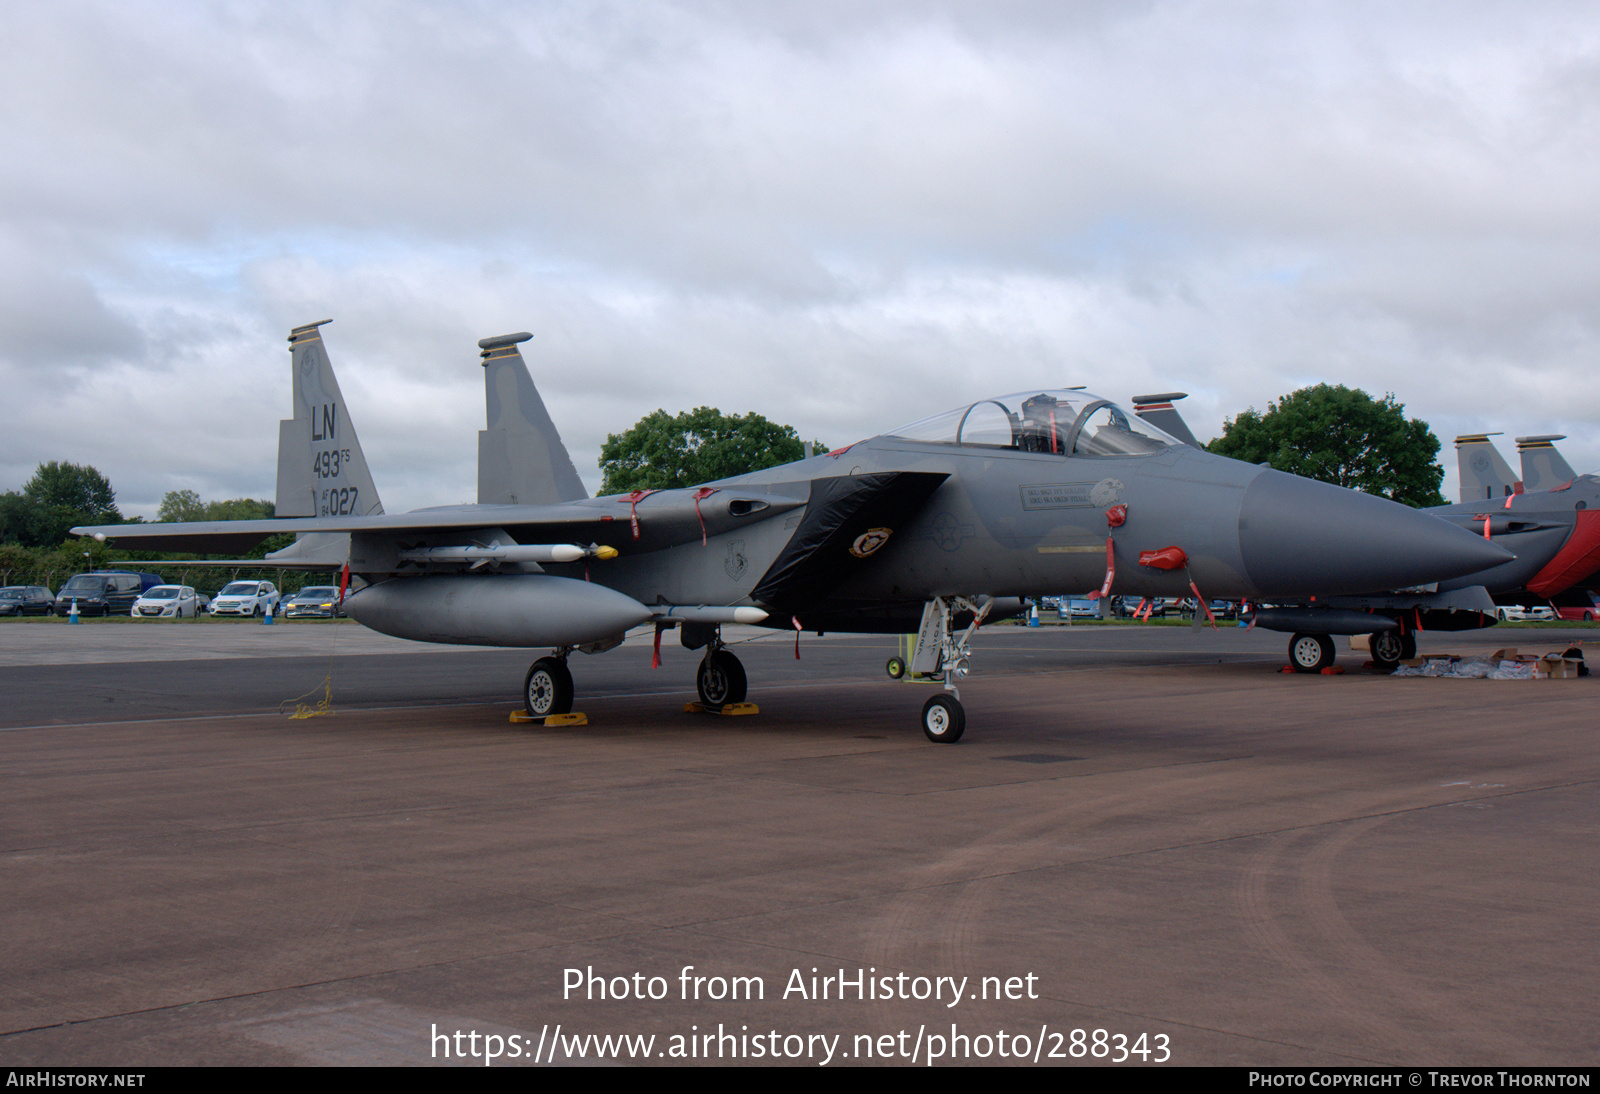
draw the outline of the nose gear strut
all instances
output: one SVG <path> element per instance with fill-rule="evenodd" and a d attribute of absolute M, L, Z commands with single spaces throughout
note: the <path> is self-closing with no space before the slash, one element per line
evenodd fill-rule
<path fill-rule="evenodd" d="M 965 716 L 956 682 L 969 673 L 970 651 L 969 641 L 993 606 L 994 598 L 984 595 L 936 597 L 926 603 L 909 669 L 912 674 L 926 677 L 942 675 L 944 693 L 930 698 L 924 706 L 922 716 L 925 735 L 935 743 L 955 743 L 964 733 Z M 963 612 L 971 613 L 973 621 L 956 637 L 952 619 Z"/>

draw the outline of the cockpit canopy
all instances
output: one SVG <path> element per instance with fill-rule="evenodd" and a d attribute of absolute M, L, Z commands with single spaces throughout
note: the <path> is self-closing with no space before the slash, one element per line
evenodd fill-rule
<path fill-rule="evenodd" d="M 922 442 L 1009 449 L 1089 458 L 1146 456 L 1183 443 L 1103 398 L 1076 389 L 1020 393 L 984 400 L 889 431 L 888 436 Z"/>

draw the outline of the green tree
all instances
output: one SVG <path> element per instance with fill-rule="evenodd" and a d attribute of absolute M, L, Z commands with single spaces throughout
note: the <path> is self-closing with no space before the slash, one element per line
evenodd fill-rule
<path fill-rule="evenodd" d="M 104 476 L 91 466 L 53 461 L 41 464 L 20 494 L 10 490 L 0 497 L 0 542 L 17 543 L 31 547 L 47 547 L 61 543 L 73 525 L 121 523 L 122 518 L 115 505 L 115 492 Z"/>
<path fill-rule="evenodd" d="M 157 518 L 158 522 L 183 522 L 205 520 L 205 504 L 194 490 L 185 490 L 168 491 L 164 496 L 158 510 Z"/>
<path fill-rule="evenodd" d="M 160 522 L 183 522 L 270 519 L 275 515 L 275 504 L 268 500 L 244 498 L 205 502 L 194 490 L 171 490 L 163 496 L 157 518 Z"/>
<path fill-rule="evenodd" d="M 792 427 L 775 423 L 758 414 L 726 415 L 714 408 L 702 407 L 673 416 L 660 409 L 644 417 L 625 433 L 609 435 L 601 451 L 600 467 L 604 473 L 601 494 L 614 494 L 640 489 L 661 489 L 687 487 L 797 460 L 804 455 L 804 444 Z M 818 443 L 817 451 L 827 450 Z"/>
<path fill-rule="evenodd" d="M 18 492 L 9 490 L 0 495 L 0 543 L 33 546 L 37 538 L 40 510 L 38 506 Z"/>
<path fill-rule="evenodd" d="M 106 478 L 92 466 L 51 461 L 40 465 L 23 490 L 24 496 L 42 505 L 60 508 L 92 518 L 94 523 L 114 523 L 122 521 L 115 505 L 115 492 Z"/>
<path fill-rule="evenodd" d="M 275 516 L 275 503 L 267 500 L 244 498 L 238 498 L 206 503 L 203 516 L 199 519 L 214 521 L 229 520 L 249 520 L 270 519 Z"/>
<path fill-rule="evenodd" d="M 1385 497 L 1415 507 L 1446 504 L 1439 490 L 1445 472 L 1436 460 L 1441 444 L 1424 421 L 1407 418 L 1392 393 L 1377 401 L 1360 389 L 1321 384 L 1284 395 L 1263 414 L 1251 408 L 1224 423 L 1223 434 L 1205 446 L 1212 452 L 1247 462 L 1267 463 L 1275 469 Z"/>

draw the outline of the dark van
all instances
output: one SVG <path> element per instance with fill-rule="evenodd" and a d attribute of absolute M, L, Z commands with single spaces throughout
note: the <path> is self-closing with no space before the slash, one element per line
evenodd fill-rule
<path fill-rule="evenodd" d="M 79 614 L 107 616 L 113 613 L 130 614 L 134 601 L 147 589 L 164 583 L 160 575 L 127 571 L 99 571 L 72 576 L 58 591 L 55 602 L 56 615 L 68 615 L 74 599 L 77 603 Z"/>

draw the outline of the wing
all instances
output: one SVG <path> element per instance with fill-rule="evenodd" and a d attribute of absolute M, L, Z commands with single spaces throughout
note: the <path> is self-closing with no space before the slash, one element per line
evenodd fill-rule
<path fill-rule="evenodd" d="M 754 487 L 709 486 L 691 490 L 644 492 L 550 505 L 466 505 L 391 515 L 314 517 L 264 520 L 82 526 L 71 529 L 73 534 L 114 541 L 127 549 L 202 553 L 247 551 L 270 537 L 283 534 L 341 534 L 371 536 L 435 546 L 473 546 L 479 533 L 502 530 L 517 544 L 574 543 L 607 546 L 626 554 L 664 549 L 719 533 L 805 505 L 805 499 Z"/>

